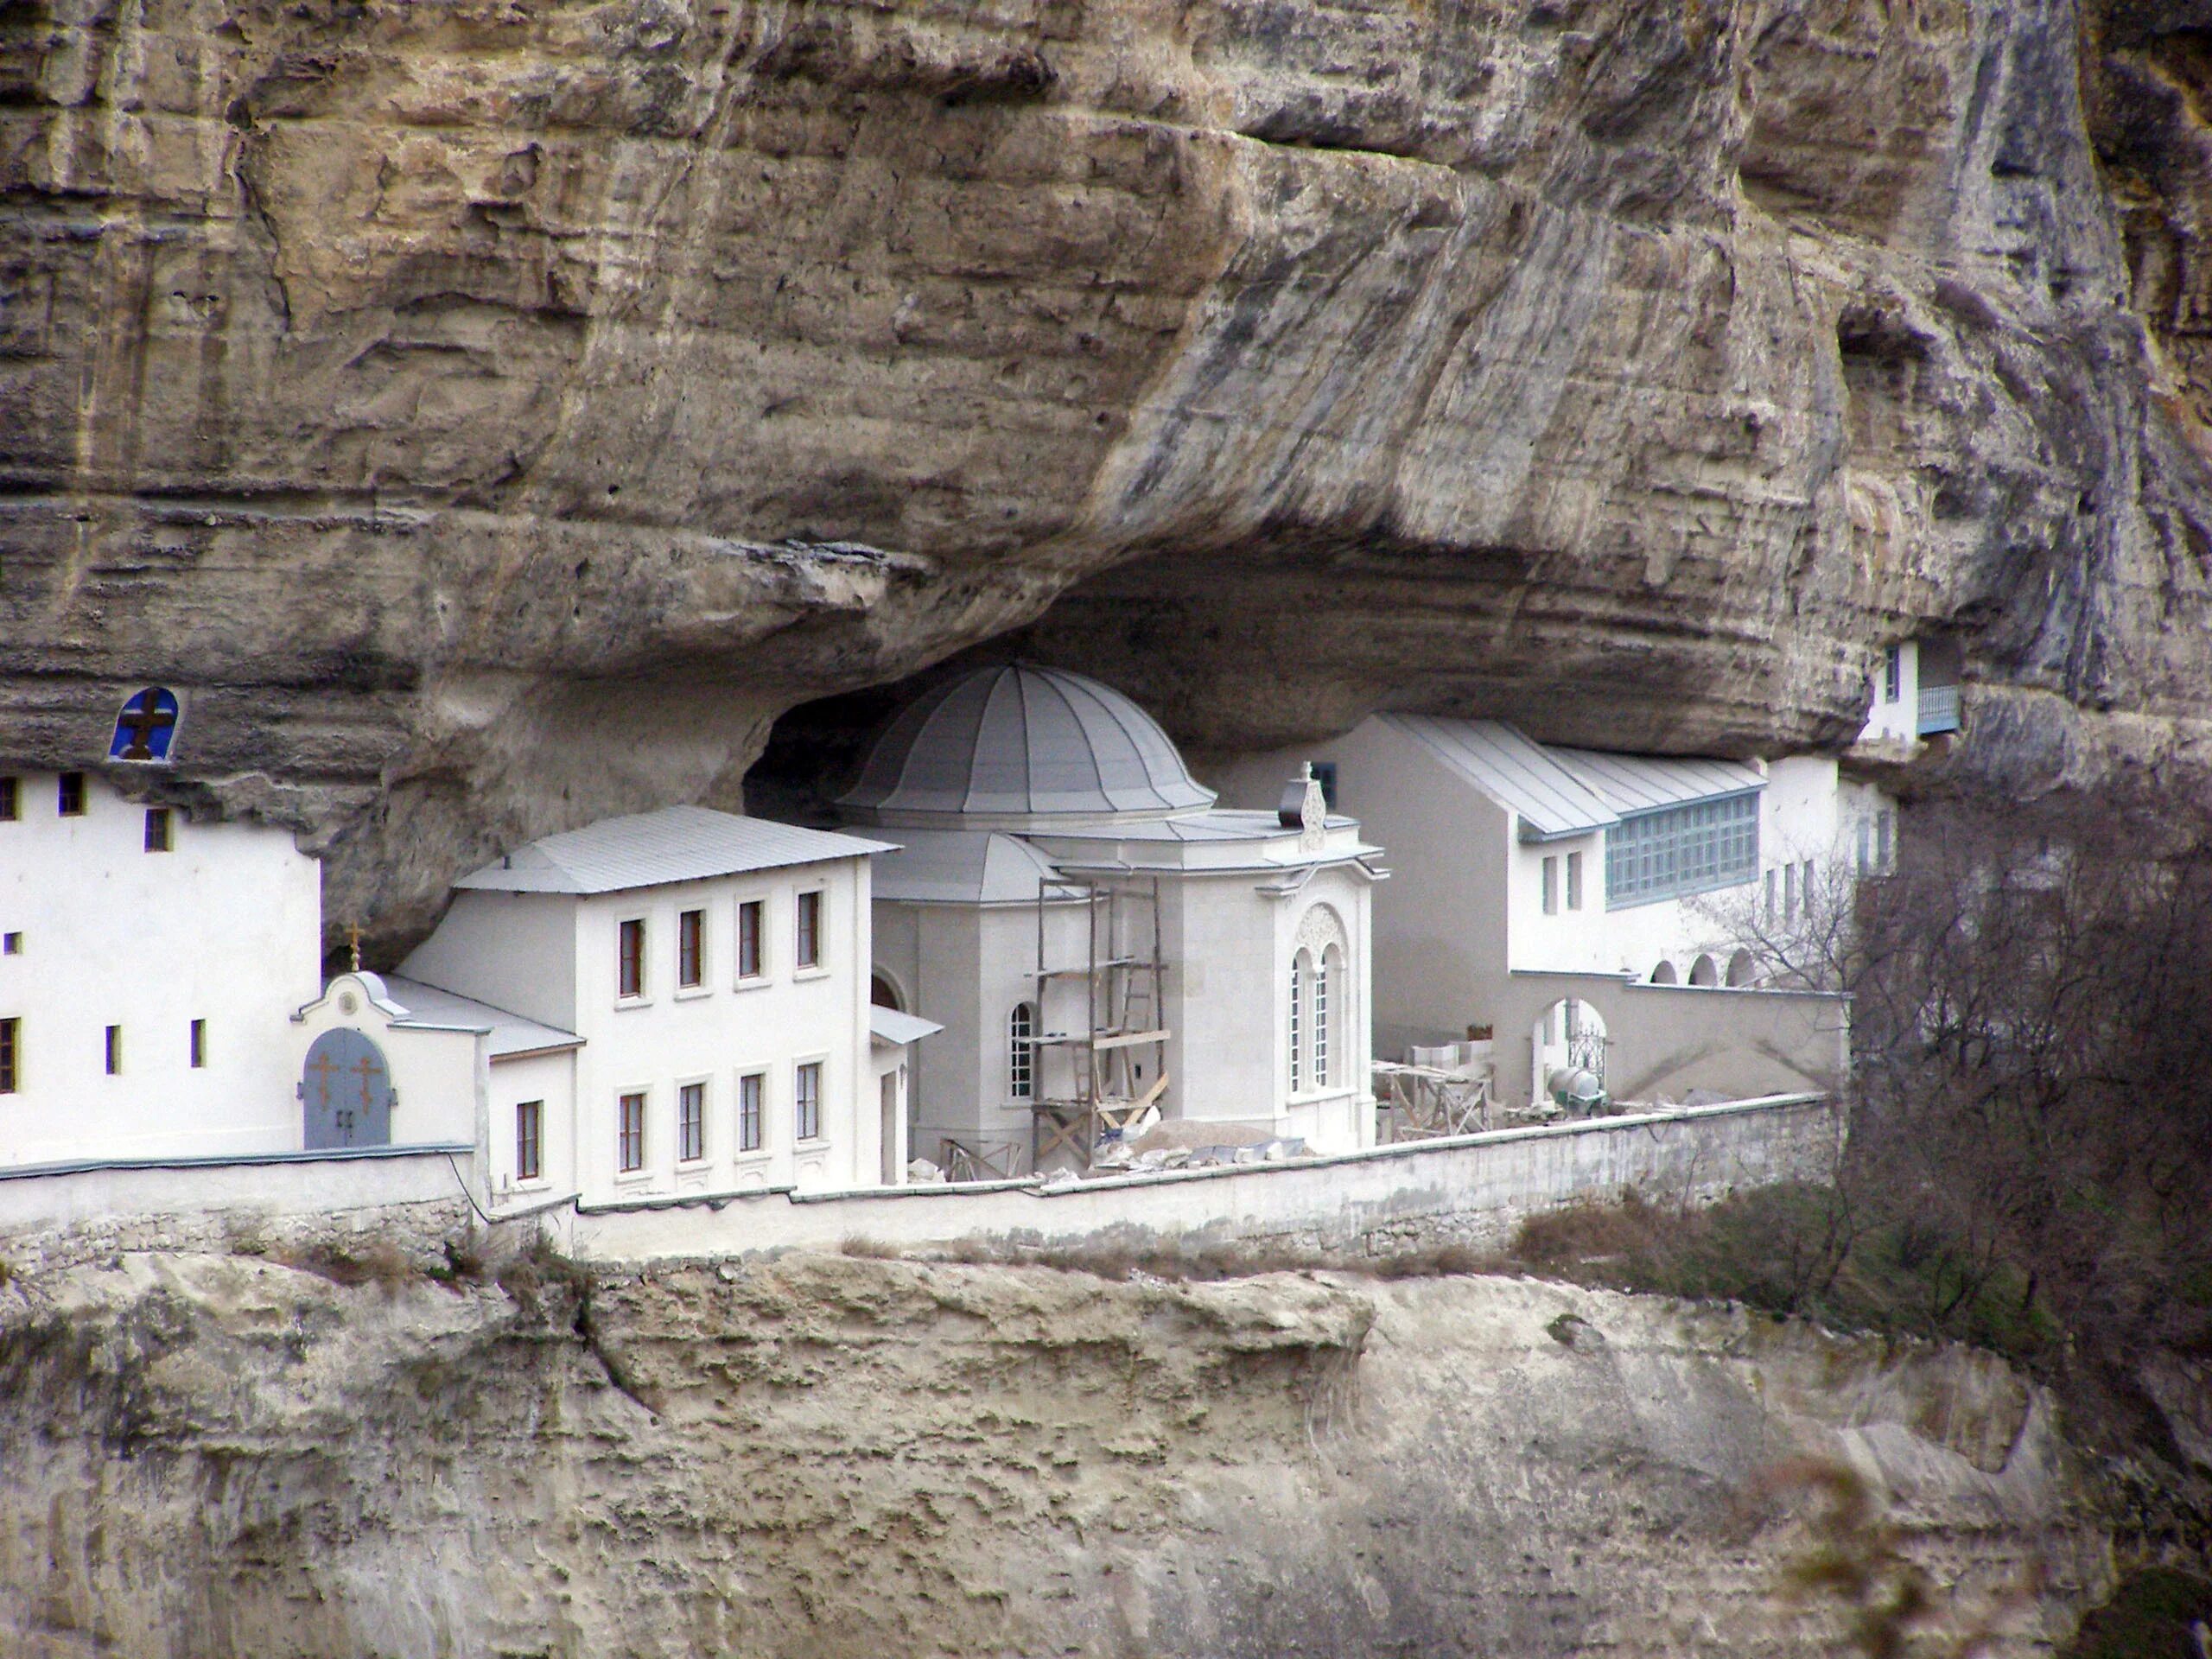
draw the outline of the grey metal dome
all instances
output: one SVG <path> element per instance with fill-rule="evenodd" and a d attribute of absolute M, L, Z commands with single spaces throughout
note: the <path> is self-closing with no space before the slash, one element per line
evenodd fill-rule
<path fill-rule="evenodd" d="M 875 741 L 855 786 L 838 804 L 862 823 L 1044 829 L 1056 820 L 1158 819 L 1205 810 L 1216 798 L 1191 778 L 1175 747 L 1154 721 L 1126 696 L 1083 676 L 1023 664 L 982 667 L 933 688 L 906 708 Z"/>

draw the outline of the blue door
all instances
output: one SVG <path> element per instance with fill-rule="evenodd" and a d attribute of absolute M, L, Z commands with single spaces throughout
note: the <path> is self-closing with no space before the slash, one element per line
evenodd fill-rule
<path fill-rule="evenodd" d="M 327 1031 L 313 1044 L 306 1061 L 299 1094 L 304 1107 L 304 1147 L 310 1150 L 387 1145 L 391 1141 L 390 1114 L 394 1096 L 388 1065 L 378 1046 L 365 1034 L 350 1028 Z"/>

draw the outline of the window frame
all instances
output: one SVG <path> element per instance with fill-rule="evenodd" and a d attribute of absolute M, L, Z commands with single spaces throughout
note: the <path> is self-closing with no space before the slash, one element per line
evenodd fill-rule
<path fill-rule="evenodd" d="M 1034 1102 L 1036 1096 L 1037 1010 L 1033 1002 L 1025 1000 L 1017 1002 L 1008 1013 L 1007 1022 L 1007 1099 L 1013 1102 Z"/>
<path fill-rule="evenodd" d="M 734 901 L 734 982 L 736 988 L 747 988 L 769 982 L 770 967 L 766 948 L 769 934 L 767 917 L 768 904 L 766 894 L 757 894 L 751 897 L 740 897 Z M 753 918 L 750 942 L 753 967 L 747 971 L 747 918 L 749 912 Z"/>
<path fill-rule="evenodd" d="M 13 1094 L 22 1091 L 22 1020 L 21 1016 L 0 1016 L 0 1094 Z"/>
<path fill-rule="evenodd" d="M 631 1087 L 616 1090 L 616 1179 L 633 1180 L 648 1177 L 651 1173 L 647 1166 L 648 1147 L 646 1134 L 650 1107 L 650 1088 Z M 629 1116 L 632 1102 L 636 1107 L 634 1133 Z M 635 1142 L 636 1162 L 626 1162 Z"/>
<path fill-rule="evenodd" d="M 207 1020 L 203 1017 L 194 1017 L 189 1020 L 188 1045 L 188 1069 L 205 1069 L 207 1065 Z"/>
<path fill-rule="evenodd" d="M 1618 911 L 1754 883 L 1760 868 L 1761 791 L 1756 788 L 1701 798 L 1626 816 L 1605 832 L 1605 909 Z"/>
<path fill-rule="evenodd" d="M 56 806 L 58 817 L 81 817 L 88 815 L 88 789 L 86 773 L 80 770 L 64 771 L 57 774 Z"/>
<path fill-rule="evenodd" d="M 1583 907 L 1583 853 L 1578 849 L 1565 854 L 1564 909 L 1570 912 L 1579 912 Z"/>
<path fill-rule="evenodd" d="M 0 823 L 12 823 L 21 821 L 21 780 L 17 775 L 0 775 Z"/>
<path fill-rule="evenodd" d="M 735 1150 L 739 1157 L 766 1156 L 770 1150 L 766 1133 L 768 1116 L 766 1087 L 768 1071 L 761 1067 L 739 1072 L 735 1103 L 736 1128 Z M 752 1084 L 750 1110 L 752 1138 L 747 1141 L 747 1084 Z"/>
<path fill-rule="evenodd" d="M 1313 1089 L 1319 1093 L 1329 1090 L 1332 1086 L 1331 1042 L 1332 1013 L 1331 1003 L 1332 972 L 1330 957 L 1342 955 L 1333 944 L 1324 947 L 1314 961 L 1312 1001 Z"/>
<path fill-rule="evenodd" d="M 104 1031 L 104 1058 L 105 1076 L 114 1077 L 122 1075 L 124 1060 L 123 1046 L 123 1027 L 119 1022 L 105 1025 Z"/>
<path fill-rule="evenodd" d="M 706 909 L 703 905 L 678 910 L 677 919 L 677 958 L 675 988 L 677 995 L 697 995 L 711 988 L 707 979 L 709 952 L 706 933 Z"/>
<path fill-rule="evenodd" d="M 827 974 L 826 944 L 828 913 L 825 887 L 817 886 L 795 891 L 793 899 L 794 976 L 810 977 Z M 807 956 L 810 930 L 811 934 L 812 958 Z"/>
<path fill-rule="evenodd" d="M 143 843 L 144 852 L 166 854 L 174 850 L 174 823 L 172 809 L 162 805 L 145 809 Z"/>
<path fill-rule="evenodd" d="M 794 1143 L 804 1145 L 828 1141 L 823 1109 L 826 1092 L 826 1055 L 795 1059 L 792 1066 Z M 810 1102 L 806 1096 L 804 1085 L 810 1075 L 814 1091 Z M 807 1133 L 809 1107 L 813 1116 L 813 1134 Z"/>
<path fill-rule="evenodd" d="M 544 1099 L 541 1098 L 515 1103 L 515 1180 L 519 1185 L 544 1180 L 543 1157 Z"/>
<path fill-rule="evenodd" d="M 1541 858 L 1540 890 L 1541 914 L 1554 916 L 1559 914 L 1559 860 L 1556 855 L 1545 855 Z"/>
<path fill-rule="evenodd" d="M 1305 1002 L 1310 972 L 1311 952 L 1302 944 L 1294 950 L 1290 965 L 1287 1038 L 1289 1094 L 1294 1096 L 1305 1092 L 1304 1047 L 1306 1034 Z"/>
<path fill-rule="evenodd" d="M 703 1076 L 677 1080 L 676 1086 L 676 1160 L 680 1169 L 694 1166 L 705 1163 L 709 1157 L 707 1123 L 709 1107 L 709 1079 Z M 687 1115 L 687 1100 L 696 1104 L 696 1115 Z M 696 1132 L 696 1151 L 690 1150 Z"/>
<path fill-rule="evenodd" d="M 617 963 L 615 1000 L 618 1006 L 638 1006 L 651 1001 L 649 969 L 650 931 L 646 914 L 636 914 L 616 918 Z M 629 988 L 633 970 L 636 988 Z M 631 950 L 633 929 L 637 949 Z"/>

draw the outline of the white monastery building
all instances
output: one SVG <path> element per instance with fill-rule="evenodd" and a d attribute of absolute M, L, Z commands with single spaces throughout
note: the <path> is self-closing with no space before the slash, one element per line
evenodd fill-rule
<path fill-rule="evenodd" d="M 1371 1145 L 1370 895 L 1383 874 L 1357 822 L 1325 812 L 1318 786 L 1302 779 L 1268 810 L 1219 810 L 1157 724 L 1126 696 L 1082 676 L 1024 664 L 982 667 L 941 682 L 906 706 L 876 740 L 840 812 L 901 843 L 880 859 L 874 887 L 876 995 L 944 1027 L 918 1067 L 914 1146 L 923 1157 L 986 1173 L 1082 1162 L 1097 1135 L 1162 1116 L 1302 1141 L 1317 1152 Z"/>
<path fill-rule="evenodd" d="M 32 1164 L 103 1159 L 264 1154 L 301 1145 L 288 1015 L 321 984 L 320 863 L 296 850 L 291 832 L 251 823 L 197 823 L 175 808 L 134 804 L 98 774 L 77 771 L 0 776 L 0 1163 Z"/>

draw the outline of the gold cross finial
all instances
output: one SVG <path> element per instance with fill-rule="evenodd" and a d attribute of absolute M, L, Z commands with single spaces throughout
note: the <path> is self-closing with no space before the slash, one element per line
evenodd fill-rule
<path fill-rule="evenodd" d="M 361 970 L 360 931 L 358 924 L 349 925 L 350 963 L 352 971 L 358 973 Z"/>

